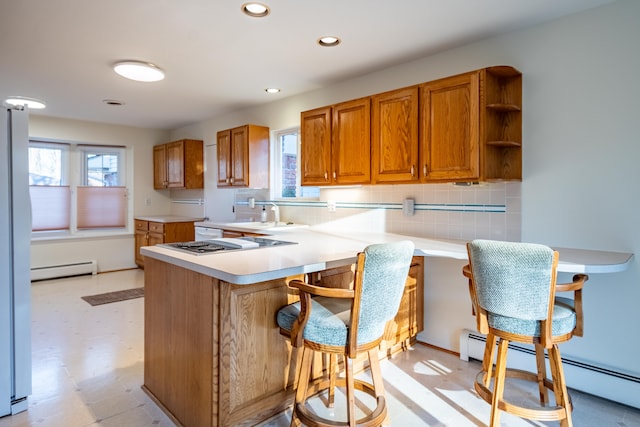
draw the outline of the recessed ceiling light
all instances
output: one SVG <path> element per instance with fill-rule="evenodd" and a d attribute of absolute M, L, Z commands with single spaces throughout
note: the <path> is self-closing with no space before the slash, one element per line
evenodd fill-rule
<path fill-rule="evenodd" d="M 9 96 L 5 101 L 6 104 L 16 107 L 17 106 L 26 106 L 31 109 L 43 109 L 47 106 L 44 101 L 33 98 L 26 97 L 20 96 Z"/>
<path fill-rule="evenodd" d="M 114 67 L 115 72 L 124 77 L 132 80 L 144 82 L 153 82 L 163 80 L 165 76 L 164 71 L 155 65 L 154 64 L 140 61 L 122 61 L 115 64 Z"/>
<path fill-rule="evenodd" d="M 337 46 L 341 41 L 338 37 L 332 36 L 325 36 L 318 39 L 317 42 L 320 46 L 326 47 L 330 47 Z"/>
<path fill-rule="evenodd" d="M 109 99 L 106 99 L 102 100 L 102 102 L 107 105 L 114 106 L 120 106 L 125 105 L 125 102 L 117 100 Z"/>
<path fill-rule="evenodd" d="M 281 90 L 278 88 L 267 88 L 264 90 L 268 93 L 272 94 L 279 93 Z"/>
<path fill-rule="evenodd" d="M 263 17 L 267 16 L 270 12 L 269 7 L 265 5 L 260 3 L 250 2 L 251 3 L 246 3 L 242 5 L 241 10 L 247 15 L 253 17 Z"/>

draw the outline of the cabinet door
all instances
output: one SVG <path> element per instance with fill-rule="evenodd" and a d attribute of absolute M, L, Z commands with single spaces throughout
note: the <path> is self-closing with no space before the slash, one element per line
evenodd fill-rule
<path fill-rule="evenodd" d="M 331 163 L 331 107 L 325 107 L 301 113 L 301 185 L 326 185 L 330 183 Z"/>
<path fill-rule="evenodd" d="M 166 144 L 166 153 L 167 187 L 170 188 L 185 188 L 184 169 L 184 141 L 177 141 Z"/>
<path fill-rule="evenodd" d="M 231 154 L 231 184 L 234 186 L 248 186 L 249 184 L 248 168 L 249 162 L 249 137 L 248 126 L 241 126 L 231 130 L 231 142 L 230 146 Z"/>
<path fill-rule="evenodd" d="M 418 148 L 419 144 L 418 137 L 418 87 L 416 86 L 372 96 L 372 177 L 373 183 L 413 182 L 418 180 Z"/>
<path fill-rule="evenodd" d="M 162 189 L 166 188 L 167 182 L 166 157 L 166 147 L 164 144 L 154 146 L 153 151 L 154 184 L 154 189 Z"/>
<path fill-rule="evenodd" d="M 144 246 L 148 246 L 148 221 L 136 219 L 134 220 L 135 226 L 135 232 L 134 236 L 135 240 L 135 249 L 134 256 L 135 262 L 139 267 L 144 268 L 144 257 L 140 253 L 140 248 Z"/>
<path fill-rule="evenodd" d="M 217 133 L 217 152 L 218 176 L 217 187 L 226 187 L 231 185 L 231 130 L 225 130 Z"/>
<path fill-rule="evenodd" d="M 371 182 L 370 115 L 370 98 L 362 98 L 333 106 L 332 119 L 332 178 L 334 184 L 367 184 Z"/>
<path fill-rule="evenodd" d="M 478 180 L 480 171 L 479 158 L 480 121 L 479 116 L 479 72 L 476 71 L 427 83 L 421 87 L 421 122 L 423 131 L 421 138 L 422 173 L 424 181 L 447 181 Z"/>
<path fill-rule="evenodd" d="M 145 230 L 136 230 L 135 235 L 135 252 L 134 256 L 135 262 L 139 267 L 144 267 L 144 257 L 140 253 L 140 248 L 144 246 L 148 246 L 148 232 Z"/>

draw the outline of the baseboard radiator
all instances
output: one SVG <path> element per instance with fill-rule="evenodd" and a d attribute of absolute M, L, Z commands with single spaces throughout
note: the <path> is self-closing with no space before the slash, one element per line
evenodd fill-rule
<path fill-rule="evenodd" d="M 75 276 L 91 274 L 97 274 L 97 260 L 89 260 L 87 261 L 82 261 L 56 265 L 37 267 L 31 268 L 31 281 L 47 280 L 50 279 Z"/>
<path fill-rule="evenodd" d="M 568 357 L 563 356 L 563 366 L 568 387 L 640 409 L 640 376 L 622 372 L 609 368 L 598 366 Z M 482 360 L 486 341 L 485 336 L 473 331 L 464 329 L 460 336 L 460 359 L 467 361 L 471 359 Z M 509 345 L 508 367 L 527 370 L 535 370 L 535 353 L 532 346 L 528 347 L 517 345 Z M 550 372 L 547 364 L 547 372 Z"/>

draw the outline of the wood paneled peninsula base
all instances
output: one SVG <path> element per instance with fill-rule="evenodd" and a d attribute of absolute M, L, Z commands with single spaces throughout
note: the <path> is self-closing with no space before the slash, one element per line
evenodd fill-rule
<path fill-rule="evenodd" d="M 293 396 L 292 387 L 295 377 L 297 354 L 280 334 L 275 321 L 275 314 L 280 307 L 298 298 L 285 284 L 293 277 L 275 279 L 253 284 L 236 285 L 162 260 L 145 257 L 145 332 L 144 389 L 180 426 L 212 426 L 253 425 L 282 411 L 291 404 Z M 397 319 L 389 323 L 385 342 L 381 344 L 380 355 L 384 357 L 402 350 L 422 329 L 423 305 L 423 259 L 416 256 L 407 281 L 405 294 Z M 346 265 L 321 272 L 311 273 L 314 281 L 330 286 L 348 286 L 352 273 L 350 266 Z M 322 363 L 318 360 L 316 377 L 320 375 Z"/>

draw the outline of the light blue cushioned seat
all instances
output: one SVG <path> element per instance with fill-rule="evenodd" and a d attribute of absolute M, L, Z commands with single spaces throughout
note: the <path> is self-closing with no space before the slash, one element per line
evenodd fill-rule
<path fill-rule="evenodd" d="M 476 378 L 475 389 L 482 398 L 492 405 L 490 426 L 498 426 L 500 409 L 525 418 L 543 420 L 559 420 L 562 427 L 571 426 L 571 403 L 566 387 L 558 343 L 569 340 L 573 335 L 582 336 L 582 288 L 588 277 L 582 274 L 575 275 L 573 283 L 556 284 L 559 253 L 546 246 L 537 244 L 483 240 L 479 239 L 467 244 L 469 264 L 463 268 L 464 275 L 469 278 L 469 288 L 479 332 L 487 335 L 482 370 Z M 507 401 L 503 396 L 506 378 L 511 376 L 537 382 L 540 395 L 540 408 L 523 407 Z M 509 342 L 516 342 L 534 345 L 536 354 L 536 373 L 506 368 L 506 360 Z M 552 376 L 552 381 L 546 378 L 545 349 L 548 353 Z M 553 389 L 556 406 L 549 406 L 547 389 Z M 574 291 L 574 298 L 557 297 L 556 292 Z M 493 368 L 495 358 L 495 374 Z"/>
<path fill-rule="evenodd" d="M 376 244 L 368 246 L 364 251 L 366 256 L 364 268 L 363 289 L 360 303 L 361 307 L 357 335 L 357 345 L 363 345 L 380 338 L 383 334 L 386 323 L 396 315 L 402 296 L 413 250 L 413 244 Z M 312 301 L 311 313 L 303 333 L 303 339 L 326 345 L 343 346 L 347 344 L 347 334 L 352 301 L 326 297 L 314 297 Z M 277 314 L 277 324 L 283 329 L 290 331 L 294 322 L 300 314 L 300 302 L 283 307 Z M 403 286 L 389 286 L 395 283 Z"/>
<path fill-rule="evenodd" d="M 351 307 L 351 301 L 325 297 L 313 297 L 312 302 L 311 315 L 305 327 L 303 334 L 304 339 L 333 346 L 345 345 L 347 339 L 348 325 Z M 288 331 L 291 331 L 293 324 L 300 314 L 300 302 L 286 306 L 280 309 L 277 315 L 277 322 L 280 327 Z"/>
<path fill-rule="evenodd" d="M 315 393 L 317 389 L 308 390 L 313 351 L 344 356 L 345 377 L 336 379 L 330 367 L 329 379 L 316 387 L 329 390 L 331 403 L 334 383 L 347 387 L 347 395 L 354 395 L 350 387 L 369 393 L 377 399 L 376 408 L 360 419 L 355 419 L 355 408 L 353 399 L 348 399 L 346 425 L 352 426 L 359 425 L 372 426 L 381 424 L 387 413 L 377 352 L 377 348 L 384 335 L 386 324 L 397 315 L 414 251 L 414 244 L 408 240 L 398 242 L 369 245 L 359 254 L 352 289 L 342 289 L 324 288 L 308 284 L 298 280 L 290 281 L 290 287 L 299 289 L 301 301 L 285 306 L 278 311 L 276 321 L 284 335 L 290 336 L 292 345 L 304 348 L 299 369 L 299 378 L 292 418 L 300 420 L 306 425 L 332 425 L 336 420 L 319 420 L 318 416 L 307 411 L 305 403 L 310 393 Z M 353 378 L 352 360 L 361 352 L 368 352 L 372 384 Z M 350 326 L 357 323 L 357 328 Z"/>
<path fill-rule="evenodd" d="M 519 334 L 536 337 L 540 337 L 541 333 L 539 321 L 514 318 L 491 313 L 487 313 L 488 322 L 490 327 L 515 334 Z M 552 335 L 557 336 L 567 334 L 572 332 L 576 325 L 576 314 L 573 308 L 573 299 L 557 297 L 554 306 L 552 321 Z"/>

